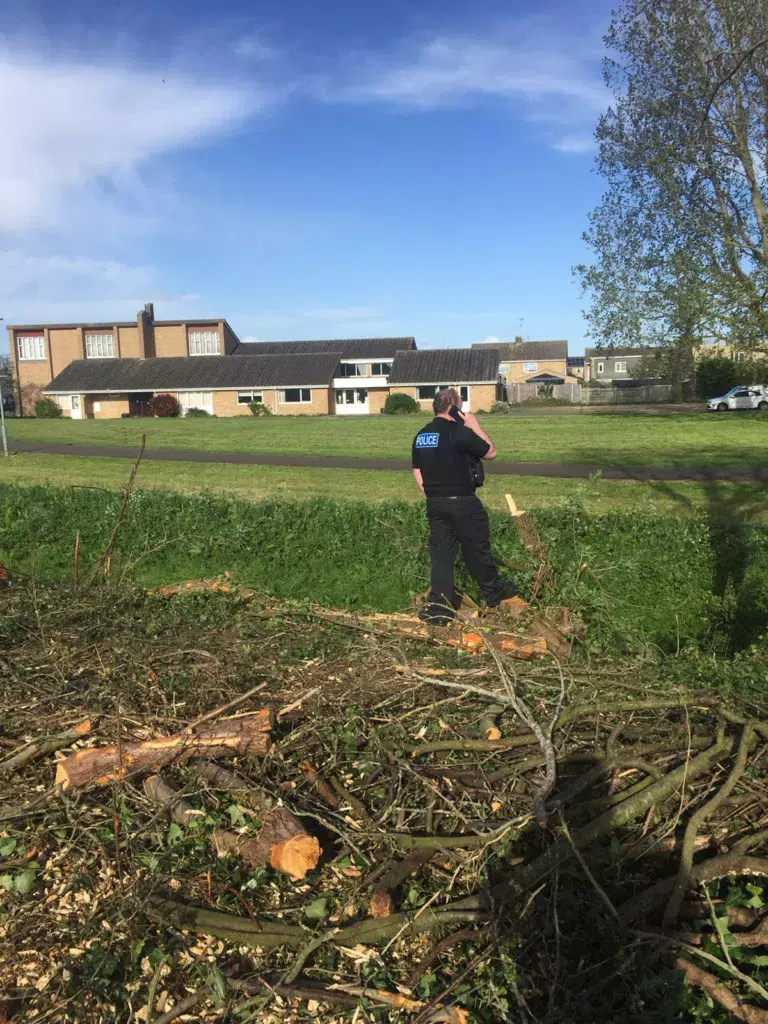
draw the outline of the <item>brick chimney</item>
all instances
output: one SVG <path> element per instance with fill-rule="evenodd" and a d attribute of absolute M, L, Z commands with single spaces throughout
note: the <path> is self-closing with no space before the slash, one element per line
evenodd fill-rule
<path fill-rule="evenodd" d="M 153 303 L 145 303 L 144 309 L 138 312 L 137 318 L 139 349 L 143 357 L 150 358 L 155 356 L 154 311 Z"/>

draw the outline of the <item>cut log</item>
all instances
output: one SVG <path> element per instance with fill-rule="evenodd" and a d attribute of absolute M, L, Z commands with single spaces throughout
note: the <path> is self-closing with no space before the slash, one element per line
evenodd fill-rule
<path fill-rule="evenodd" d="M 272 711 L 266 710 L 255 713 L 213 723 L 206 723 L 192 730 L 186 730 L 176 735 L 143 742 L 82 750 L 58 762 L 55 782 L 66 790 L 76 786 L 88 784 L 101 785 L 145 771 L 158 769 L 170 763 L 185 761 L 192 757 L 209 756 L 263 756 L 268 753 L 272 745 L 268 732 L 273 723 Z"/>
<path fill-rule="evenodd" d="M 143 787 L 145 795 L 154 803 L 166 809 L 173 821 L 180 825 L 188 826 L 191 820 L 204 814 L 203 811 L 195 809 L 179 795 L 177 786 L 157 775 L 153 775 L 145 779 Z"/>
<path fill-rule="evenodd" d="M 46 754 L 54 752 L 68 746 L 89 734 L 92 728 L 92 721 L 87 719 L 74 727 L 58 734 L 41 737 L 19 747 L 7 758 L 0 763 L 0 775 L 6 774 L 21 767 L 31 761 Z"/>
<path fill-rule="evenodd" d="M 382 918 L 390 916 L 393 910 L 393 903 L 392 892 L 409 877 L 417 873 L 437 852 L 437 843 L 435 847 L 425 847 L 413 851 L 401 860 L 394 862 L 379 879 L 370 901 L 370 907 L 371 915 L 375 918 Z"/>
<path fill-rule="evenodd" d="M 307 833 L 301 822 L 286 807 L 275 807 L 265 815 L 260 833 L 254 838 L 238 835 L 227 830 L 215 829 L 212 836 L 218 856 L 222 857 L 237 853 L 251 868 L 267 864 L 296 880 L 304 878 L 309 871 L 316 867 L 322 852 L 318 839 Z"/>

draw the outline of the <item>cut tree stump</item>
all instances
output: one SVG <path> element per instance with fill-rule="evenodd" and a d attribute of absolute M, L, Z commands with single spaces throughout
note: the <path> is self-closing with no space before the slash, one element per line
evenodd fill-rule
<path fill-rule="evenodd" d="M 251 868 L 267 864 L 296 880 L 304 878 L 309 871 L 316 867 L 322 852 L 318 839 L 309 834 L 299 820 L 286 807 L 276 807 L 265 814 L 259 836 L 252 838 L 236 834 L 226 830 L 215 829 L 212 836 L 219 858 L 237 853 Z"/>
<path fill-rule="evenodd" d="M 265 756 L 273 745 L 268 734 L 273 724 L 273 713 L 266 709 L 255 713 L 217 722 L 205 723 L 170 737 L 164 737 L 144 742 L 85 749 L 59 761 L 55 781 L 67 790 L 76 786 L 88 784 L 101 785 L 145 771 L 158 769 L 170 763 L 185 761 L 193 757 L 207 757 L 244 755 L 251 756 Z"/>

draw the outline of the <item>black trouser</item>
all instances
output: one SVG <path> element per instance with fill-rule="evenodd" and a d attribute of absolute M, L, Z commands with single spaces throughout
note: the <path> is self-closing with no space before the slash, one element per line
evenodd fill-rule
<path fill-rule="evenodd" d="M 454 566 L 459 546 L 468 569 L 477 582 L 488 605 L 496 606 L 504 599 L 515 595 L 516 589 L 513 581 L 504 581 L 499 576 L 492 553 L 489 518 L 486 509 L 476 495 L 456 497 L 431 497 L 427 499 L 427 512 L 430 534 L 431 584 L 428 612 L 433 617 L 452 617 L 451 608 L 457 606 L 454 582 Z"/>

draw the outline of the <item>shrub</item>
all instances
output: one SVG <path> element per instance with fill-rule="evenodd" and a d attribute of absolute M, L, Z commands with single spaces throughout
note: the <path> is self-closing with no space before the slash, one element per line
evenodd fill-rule
<path fill-rule="evenodd" d="M 187 410 L 185 418 L 209 418 L 211 415 L 207 410 L 193 407 Z"/>
<path fill-rule="evenodd" d="M 181 408 L 177 398 L 170 394 L 157 394 L 150 399 L 148 404 L 151 416 L 166 418 L 179 417 L 181 414 Z"/>
<path fill-rule="evenodd" d="M 269 407 L 262 403 L 257 401 L 253 401 L 249 404 L 249 408 L 253 416 L 265 416 L 272 415 L 272 412 Z"/>
<path fill-rule="evenodd" d="M 739 364 L 728 358 L 719 355 L 700 360 L 696 370 L 697 391 L 702 398 L 710 398 L 722 396 L 737 384 L 740 372 Z"/>
<path fill-rule="evenodd" d="M 382 412 L 388 415 L 405 415 L 418 413 L 422 411 L 419 404 L 413 397 L 403 393 L 396 393 L 388 396 L 384 404 Z"/>
<path fill-rule="evenodd" d="M 34 409 L 36 418 L 61 418 L 63 414 L 61 407 L 54 401 L 48 398 L 41 398 L 35 405 Z"/>
<path fill-rule="evenodd" d="M 510 403 L 502 401 L 497 401 L 492 404 L 490 412 L 495 415 L 508 415 L 511 411 L 511 407 Z M 478 414 L 482 412 L 481 410 Z"/>

